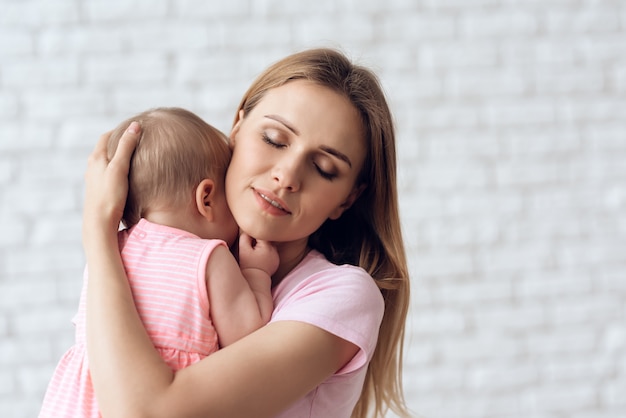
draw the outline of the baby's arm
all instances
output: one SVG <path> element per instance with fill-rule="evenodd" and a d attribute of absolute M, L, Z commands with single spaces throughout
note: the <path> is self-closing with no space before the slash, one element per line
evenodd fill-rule
<path fill-rule="evenodd" d="M 243 244 L 247 268 L 241 269 L 233 256 L 225 246 L 217 246 L 209 258 L 206 273 L 210 315 L 218 335 L 220 346 L 225 347 L 265 325 L 269 320 L 273 306 L 271 294 L 271 276 L 275 271 L 278 265 L 278 256 L 275 248 L 268 243 L 264 243 L 253 248 L 247 244 Z"/>

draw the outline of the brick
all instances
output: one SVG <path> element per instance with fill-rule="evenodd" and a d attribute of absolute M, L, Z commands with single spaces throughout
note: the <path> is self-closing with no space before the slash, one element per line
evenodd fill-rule
<path fill-rule="evenodd" d="M 416 113 L 413 117 L 413 123 L 418 129 L 422 130 L 459 128 L 466 129 L 477 129 L 481 124 L 482 116 L 478 109 L 472 108 L 462 105 L 453 102 L 453 103 L 436 106 L 424 104 L 418 108 Z"/>
<path fill-rule="evenodd" d="M 0 217 L 0 230 L 3 232 L 0 235 L 0 248 L 6 248 L 25 244 L 28 230 L 29 230 L 27 223 L 25 219 L 5 216 Z"/>
<path fill-rule="evenodd" d="M 500 5 L 501 0 L 466 0 L 468 1 L 460 0 L 423 0 L 423 7 L 427 10 L 431 9 L 449 12 L 465 8 L 471 9 L 476 8 L 480 9 L 484 7 L 492 7 Z"/>
<path fill-rule="evenodd" d="M 612 153 L 620 152 L 626 150 L 626 123 L 623 121 L 616 121 L 607 123 L 590 125 L 585 131 L 585 142 L 587 147 L 591 152 Z"/>
<path fill-rule="evenodd" d="M 0 373 L 0 397 L 13 394 L 15 391 L 15 380 L 12 374 L 6 373 Z"/>
<path fill-rule="evenodd" d="M 122 121 L 136 114 L 151 108 L 165 106 L 174 106 L 183 107 L 193 111 L 195 110 L 191 104 L 195 103 L 194 95 L 190 90 L 172 89 L 165 89 L 157 91 L 150 88 L 148 84 L 141 86 L 133 86 L 133 89 L 115 88 L 111 93 L 113 106 L 119 116 L 116 118 L 111 118 L 110 126 L 105 129 L 112 129 Z M 92 139 L 97 139 L 97 136 Z"/>
<path fill-rule="evenodd" d="M 49 359 L 49 347 L 43 339 L 38 339 L 26 337 L 14 338 L 7 340 L 0 341 L 0 354 L 3 354 L 0 358 L 0 366 L 12 365 L 21 366 L 28 364 L 41 364 Z"/>
<path fill-rule="evenodd" d="M 620 377 L 618 378 L 614 378 L 603 384 L 601 390 L 601 399 L 603 404 L 613 407 L 616 414 L 619 414 L 626 406 L 626 401 L 623 396 L 623 394 L 626 389 L 626 379 Z M 618 417 L 618 415 L 610 415 L 613 416 Z"/>
<path fill-rule="evenodd" d="M 26 366 L 19 369 L 17 375 L 17 381 L 19 386 L 25 395 L 38 396 L 46 390 L 48 383 L 48 381 L 52 375 L 53 370 L 49 367 L 31 366 Z"/>
<path fill-rule="evenodd" d="M 595 333 L 592 329 L 565 327 L 559 328 L 552 328 L 544 330 L 538 330 L 532 334 L 525 337 L 525 353 L 531 358 L 544 358 L 548 357 L 553 358 L 560 356 L 588 356 L 593 353 L 596 345 L 596 337 Z"/>
<path fill-rule="evenodd" d="M 495 181 L 498 186 L 506 187 L 545 184 L 553 184 L 564 183 L 569 180 L 568 165 L 568 161 L 556 161 L 552 164 L 548 165 L 535 159 L 529 159 L 525 161 L 520 159 L 516 161 L 504 161 L 496 165 L 495 170 Z"/>
<path fill-rule="evenodd" d="M 529 91 L 530 87 L 529 81 L 521 74 L 510 71 L 498 71 L 491 70 L 487 71 L 457 71 L 448 76 L 444 83 L 444 87 L 445 95 L 456 99 L 461 98 L 471 99 L 478 97 L 503 96 L 519 96 Z"/>
<path fill-rule="evenodd" d="M 459 371 L 459 370 L 453 367 L 439 366 L 441 367 L 435 367 L 411 379 L 411 387 L 418 389 L 423 389 L 427 387 L 431 389 L 445 391 L 458 390 L 463 387 L 463 375 Z"/>
<path fill-rule="evenodd" d="M 54 24 L 56 25 L 76 23 L 79 19 L 79 9 L 77 3 L 73 1 L 44 2 L 40 1 L 4 1 L 1 7 L 0 20 L 0 26 L 14 26 L 26 28 L 34 30 L 46 24 Z"/>
<path fill-rule="evenodd" d="M 600 32 L 615 32 L 620 30 L 620 18 L 619 14 L 608 8 L 603 9 L 587 7 L 581 7 L 574 9 L 561 9 L 551 10 L 546 13 L 545 26 L 547 32 L 557 34 L 561 36 L 565 34 L 574 33 L 574 34 Z"/>
<path fill-rule="evenodd" d="M 556 271 L 529 271 L 524 273 L 516 285 L 516 295 L 524 302 L 536 302 L 544 300 L 551 301 L 564 297 L 573 297 L 582 298 L 591 292 L 594 282 L 588 273 L 575 268 L 568 270 Z"/>
<path fill-rule="evenodd" d="M 128 33 L 127 40 L 131 48 L 142 51 L 173 52 L 177 53 L 180 51 L 203 51 L 209 48 L 214 48 L 223 44 L 222 35 L 219 24 L 213 25 L 208 25 L 204 22 L 200 22 L 196 23 L 190 22 L 181 23 L 174 21 L 173 22 L 147 23 L 134 25 L 133 31 Z"/>
<path fill-rule="evenodd" d="M 537 15 L 531 12 L 505 8 L 494 11 L 482 11 L 478 13 L 474 12 L 466 13 L 460 16 L 458 23 L 460 34 L 463 38 L 478 38 L 487 37 L 494 38 L 523 37 L 532 36 L 537 33 L 539 25 Z"/>
<path fill-rule="evenodd" d="M 94 114 L 105 112 L 106 104 L 101 93 L 87 88 L 77 90 L 61 88 L 56 88 L 43 91 L 28 90 L 22 95 L 21 102 L 21 109 L 22 115 L 30 120 L 41 122 L 50 122 L 72 117 L 76 118 L 81 117 L 88 117 Z"/>
<path fill-rule="evenodd" d="M 586 39 L 585 42 L 581 42 L 584 60 L 590 63 L 594 63 L 595 65 L 614 62 L 616 57 L 623 56 L 626 51 L 626 42 L 624 42 L 623 33 L 609 33 L 605 34 L 599 35 Z"/>
<path fill-rule="evenodd" d="M 99 56 L 85 59 L 85 77 L 87 85 L 96 86 L 114 84 L 118 86 L 126 84 L 131 84 L 135 86 L 147 85 L 165 81 L 168 75 L 168 70 L 169 66 L 167 58 L 164 53 L 138 53 L 128 57 L 122 55 L 118 56 Z"/>
<path fill-rule="evenodd" d="M 28 251 L 21 247 L 9 249 L 5 251 L 6 256 L 4 268 L 9 276 L 21 277 L 30 275 L 37 276 L 43 275 L 47 277 L 53 278 L 58 275 L 63 275 L 70 271 L 74 271 L 81 268 L 83 258 L 82 257 L 80 244 L 74 245 L 59 245 L 52 248 L 30 248 Z"/>
<path fill-rule="evenodd" d="M 466 323 L 467 323 L 463 312 L 450 309 L 446 309 L 444 310 L 438 310 L 434 312 L 423 313 L 416 318 L 418 319 L 414 322 L 413 329 L 417 336 L 426 336 L 434 334 L 446 334 L 448 335 L 463 332 L 467 327 Z"/>
<path fill-rule="evenodd" d="M 498 215 L 504 217 L 519 216 L 522 212 L 525 203 L 523 197 L 518 193 L 514 191 L 504 190 L 501 189 L 497 191 L 485 190 L 477 190 L 470 192 L 455 193 L 445 198 L 444 214 L 448 216 L 464 217 L 473 215 L 490 216 Z"/>
<path fill-rule="evenodd" d="M 28 338 L 36 336 L 53 336 L 58 332 L 66 332 L 73 329 L 71 322 L 77 308 L 68 306 L 64 307 L 42 306 L 43 307 L 30 309 L 29 312 L 19 313 L 14 317 L 15 328 L 19 330 L 19 334 L 24 338 Z M 51 347 L 46 347 L 51 351 Z"/>
<path fill-rule="evenodd" d="M 595 390 L 591 385 L 585 384 L 570 384 L 565 385 L 545 386 L 541 386 L 530 389 L 527 395 L 534 407 L 543 410 L 557 412 L 583 410 L 587 408 L 593 408 L 596 404 L 596 394 Z"/>
<path fill-rule="evenodd" d="M 548 312 L 550 322 L 558 327 L 574 326 L 578 324 L 600 325 L 607 321 L 617 321 L 621 318 L 623 302 L 623 298 L 606 295 L 599 295 L 592 293 L 588 293 L 584 299 L 578 298 L 562 298 L 552 303 Z"/>
<path fill-rule="evenodd" d="M 536 366 L 525 362 L 521 362 L 517 364 L 504 367 L 501 363 L 494 363 L 488 364 L 482 364 L 474 366 L 467 371 L 467 385 L 469 390 L 481 393 L 487 392 L 492 393 L 500 393 L 508 391 L 522 390 L 527 387 L 535 385 L 539 383 L 541 379 L 541 374 Z M 510 413 L 515 411 L 507 411 Z"/>
<path fill-rule="evenodd" d="M 61 59 L 42 59 L 38 58 L 30 59 L 22 59 L 10 62 L 3 65 L 3 83 L 10 88 L 37 88 L 61 86 L 74 86 L 78 84 L 79 76 L 79 64 L 77 60 L 65 57 Z"/>
<path fill-rule="evenodd" d="M 223 86 L 223 82 L 248 78 L 252 71 L 242 64 L 241 60 L 231 55 L 226 51 L 219 51 L 215 53 L 198 56 L 195 54 L 181 54 L 174 65 L 173 74 L 173 81 L 180 86 L 186 86 L 209 85 L 214 84 L 218 87 Z M 234 91 L 230 91 L 230 95 L 234 95 Z"/>
<path fill-rule="evenodd" d="M 291 30 L 296 41 L 303 42 L 311 38 L 324 39 L 329 39 L 328 34 L 340 27 L 343 33 L 342 40 L 342 44 L 350 44 L 351 41 L 366 42 L 375 41 L 375 28 L 373 16 L 352 14 L 354 15 L 324 16 L 312 16 L 293 26 Z"/>
<path fill-rule="evenodd" d="M 567 267 L 578 266 L 579 268 L 585 266 L 593 266 L 610 265 L 623 262 L 625 256 L 619 245 L 620 241 L 615 238 L 605 237 L 600 238 L 596 237 L 591 237 L 584 242 L 574 242 L 567 246 L 557 248 L 555 256 L 557 265 L 561 267 Z"/>
<path fill-rule="evenodd" d="M 419 187 L 425 190 L 433 189 L 436 190 L 457 189 L 455 188 L 470 189 L 480 188 L 487 185 L 489 172 L 485 169 L 484 164 L 466 162 L 462 160 L 455 161 L 451 160 L 443 160 L 430 163 L 421 164 L 417 169 L 416 177 Z"/>
<path fill-rule="evenodd" d="M 490 127 L 506 127 L 513 126 L 526 128 L 530 126 L 542 124 L 548 124 L 555 121 L 556 117 L 555 105 L 548 100 L 525 100 L 511 101 L 510 99 L 502 100 L 497 100 L 493 99 L 486 107 L 485 112 L 485 123 Z"/>
<path fill-rule="evenodd" d="M 497 66 L 498 60 L 498 52 L 496 46 L 490 43 L 483 41 L 478 41 L 474 42 L 467 40 L 455 42 L 430 43 L 418 48 L 418 68 L 421 70 L 445 70 L 475 68 L 492 68 Z"/>
<path fill-rule="evenodd" d="M 551 247 L 544 243 L 526 243 L 516 244 L 502 244 L 496 248 L 478 249 L 475 256 L 476 262 L 476 271 L 483 272 L 490 274 L 505 272 L 517 272 L 531 266 L 536 269 L 541 269 L 552 265 L 552 259 L 553 255 Z"/>
<path fill-rule="evenodd" d="M 424 74 L 424 75 L 407 80 L 402 77 L 389 77 L 388 88 L 388 97 L 391 103 L 396 103 L 392 108 L 397 109 L 399 114 L 402 108 L 414 101 L 428 101 L 434 99 L 438 99 L 443 97 L 444 84 L 442 78 L 436 75 Z M 413 113 L 412 117 L 416 117 Z"/>
<path fill-rule="evenodd" d="M 0 415 L 3 416 L 15 418 L 31 418 L 38 415 L 43 397 L 43 394 L 36 397 L 31 396 L 25 397 L 21 393 L 19 397 L 14 394 L 11 396 L 6 398 L 0 397 Z"/>
<path fill-rule="evenodd" d="M 442 276 L 447 277 L 451 275 L 468 274 L 472 273 L 474 270 L 472 259 L 470 255 L 458 253 L 452 254 L 442 251 L 430 251 L 432 252 L 422 254 L 420 258 L 416 261 L 416 265 L 421 276 L 426 277 L 438 277 Z"/>
<path fill-rule="evenodd" d="M 434 13 L 404 14 L 392 15 L 383 18 L 376 23 L 381 27 L 380 31 L 384 40 L 395 42 L 423 42 L 429 40 L 448 40 L 454 37 L 456 32 L 455 18 L 449 15 Z"/>
<path fill-rule="evenodd" d="M 556 95 L 569 94 L 589 94 L 600 93 L 605 89 L 606 81 L 602 70 L 598 69 L 573 69 L 569 68 L 566 70 L 555 67 L 553 70 L 543 69 L 539 71 L 532 77 L 534 89 L 542 94 Z"/>
<path fill-rule="evenodd" d="M 10 28 L 4 25 L 0 29 L 0 56 L 4 57 L 13 56 L 21 57 L 22 56 L 29 57 L 35 52 L 35 37 L 30 31 L 22 28 Z M 0 22 L 4 19 L 0 16 Z M 4 62 L 2 67 L 4 67 Z"/>
<path fill-rule="evenodd" d="M 169 10 L 167 0 L 134 0 L 130 2 L 112 2 L 104 0 L 92 0 L 82 5 L 82 10 L 83 14 L 88 21 L 95 22 L 114 22 L 125 21 L 129 23 L 136 23 L 137 16 L 141 16 L 142 19 L 159 18 L 165 18 Z"/>
<path fill-rule="evenodd" d="M 56 287 L 53 280 L 49 280 L 44 283 L 32 280 L 20 279 L 22 280 L 3 281 L 0 285 L 1 290 L 0 297 L 1 304 L 4 309 L 17 312 L 20 308 L 24 309 L 42 306 L 51 306 L 55 301 Z M 38 290 L 36 292 L 32 291 L 34 287 Z"/>
<path fill-rule="evenodd" d="M 463 338 L 451 338 L 443 342 L 440 353 L 442 361 L 446 364 L 455 365 L 465 365 L 488 361 L 493 362 L 514 362 L 522 354 L 523 350 L 519 340 L 515 338 L 507 337 L 486 331 L 485 333 L 463 335 Z"/>
<path fill-rule="evenodd" d="M 0 138 L 4 138 L 0 143 L 0 150 L 3 154 L 16 151 L 47 150 L 52 149 L 54 138 L 54 132 L 52 127 L 43 123 L 32 126 L 27 126 L 14 123 L 7 123 L 0 127 Z"/>
<path fill-rule="evenodd" d="M 77 160 L 73 169 L 82 176 L 86 167 L 87 159 L 89 155 L 95 146 L 98 139 L 102 134 L 111 130 L 121 122 L 134 114 L 129 111 L 125 113 L 120 108 L 120 117 L 115 117 L 111 116 L 89 117 L 66 120 L 62 123 L 55 137 L 55 147 L 61 151 L 72 153 Z"/>
<path fill-rule="evenodd" d="M 419 245 L 427 248 L 446 247 L 464 247 L 476 245 L 483 245 L 496 244 L 499 238 L 500 228 L 497 221 L 491 218 L 460 221 L 452 220 L 448 218 L 437 220 L 430 220 L 421 226 L 417 235 Z"/>
<path fill-rule="evenodd" d="M 470 306 L 475 303 L 499 305 L 505 303 L 509 303 L 513 297 L 513 283 L 511 279 L 507 279 L 506 275 L 503 273 L 496 279 L 471 282 L 467 282 L 461 279 L 456 282 L 449 280 L 444 284 L 433 290 L 435 298 L 446 306 Z M 450 277 L 452 273 L 448 273 L 447 277 Z"/>
<path fill-rule="evenodd" d="M 283 16 L 304 15 L 336 13 L 354 9 L 353 1 L 345 1 L 340 3 L 329 0 L 323 0 L 313 3 L 306 3 L 298 4 L 288 0 L 271 0 L 257 1 L 251 2 L 248 6 L 247 2 L 242 6 L 242 0 L 239 0 L 239 5 L 237 1 L 232 5 L 227 7 L 221 6 L 227 9 L 224 15 L 233 15 L 232 9 L 247 11 L 254 16 Z M 361 2 L 365 8 L 363 12 L 372 12 L 371 8 L 376 6 L 370 2 Z"/>
<path fill-rule="evenodd" d="M 522 305 L 518 304 L 514 306 L 507 304 L 500 304 L 485 306 L 476 312 L 468 322 L 474 327 L 495 331 L 499 331 L 503 335 L 507 335 L 511 334 L 516 335 L 533 333 L 537 329 L 545 327 L 548 323 L 546 316 L 546 308 L 537 302 L 529 301 L 529 303 Z"/>
<path fill-rule="evenodd" d="M 5 121 L 14 121 L 19 112 L 18 101 L 18 94 L 7 91 L 3 91 L 2 95 L 0 95 L 0 120 Z M 10 139 L 3 134 L 0 134 L 0 146 Z M 2 78 L 0 75 L 0 85 L 2 85 Z"/>
<path fill-rule="evenodd" d="M 62 27 L 46 27 L 39 33 L 37 38 L 38 44 L 38 51 L 45 56 L 75 56 L 79 54 L 91 55 L 96 54 L 101 54 L 105 55 L 122 53 L 127 42 L 127 35 L 123 28 L 116 26 L 109 25 L 105 26 L 82 26 Z"/>
<path fill-rule="evenodd" d="M 65 185 L 51 190 L 50 184 L 41 183 L 37 184 L 31 183 L 16 183 L 6 188 L 4 194 L 6 201 L 0 203 L 0 209 L 7 205 L 6 213 L 10 215 L 20 213 L 27 215 L 35 215 L 40 214 L 41 208 L 30 199 L 23 199 L 23 187 L 28 187 L 29 191 L 41 202 L 46 202 L 46 211 L 49 213 L 59 212 L 64 213 L 71 213 L 73 210 L 76 215 L 76 206 L 75 191 L 73 185 Z M 12 203 L 8 207 L 8 202 Z"/>
<path fill-rule="evenodd" d="M 82 227 L 82 223 L 80 218 L 76 219 L 58 218 L 52 216 L 48 218 L 37 220 L 32 227 L 32 237 L 30 241 L 36 246 L 42 245 L 66 244 L 75 244 L 80 243 Z"/>
<path fill-rule="evenodd" d="M 14 181 L 16 171 L 16 162 L 12 161 L 7 158 L 0 158 L 0 187 L 4 184 L 8 184 L 9 182 Z M 2 242 L 2 237 L 0 237 L 0 242 Z"/>
<path fill-rule="evenodd" d="M 581 152 L 584 147 L 584 143 L 583 134 L 579 128 L 555 126 L 549 127 L 543 126 L 531 127 L 518 127 L 514 129 L 504 129 L 498 139 L 499 143 L 503 150 L 507 155 L 513 155 L 517 158 L 524 157 L 536 158 L 547 157 L 554 157 L 575 155 Z"/>

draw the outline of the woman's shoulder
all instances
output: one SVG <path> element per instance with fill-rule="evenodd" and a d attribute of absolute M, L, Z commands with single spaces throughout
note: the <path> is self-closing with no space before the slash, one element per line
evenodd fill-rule
<path fill-rule="evenodd" d="M 323 255 L 317 251 L 311 250 L 299 265 L 291 272 L 287 275 L 281 284 L 288 288 L 316 287 L 327 290 L 339 290 L 347 288 L 355 288 L 363 292 L 371 292 L 380 296 L 380 292 L 373 278 L 361 267 L 348 264 L 344 264 L 338 265 L 331 262 Z"/>
<path fill-rule="evenodd" d="M 383 297 L 374 279 L 361 267 L 350 265 L 337 265 L 330 262 L 319 252 L 311 251 L 299 265 L 283 279 L 283 280 L 273 291 L 276 312 L 281 312 L 283 307 L 289 310 L 289 305 L 311 308 L 303 310 L 311 314 L 329 314 L 333 312 L 361 311 L 365 308 L 375 322 L 382 318 L 384 307 Z"/>
<path fill-rule="evenodd" d="M 376 345 L 378 330 L 384 314 L 384 301 L 380 290 L 371 276 L 362 268 L 350 265 L 336 265 L 327 260 L 322 254 L 312 251 L 273 291 L 275 307 L 271 322 L 288 320 L 304 322 L 318 327 L 357 345 L 361 349 L 355 361 L 348 370 L 353 370 L 363 365 L 370 359 Z"/>

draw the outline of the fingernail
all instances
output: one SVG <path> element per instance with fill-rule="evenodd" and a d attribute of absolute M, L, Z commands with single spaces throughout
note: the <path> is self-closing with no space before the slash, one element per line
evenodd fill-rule
<path fill-rule="evenodd" d="M 127 130 L 130 134 L 131 133 L 135 134 L 139 132 L 139 125 L 136 121 L 132 121 Z"/>

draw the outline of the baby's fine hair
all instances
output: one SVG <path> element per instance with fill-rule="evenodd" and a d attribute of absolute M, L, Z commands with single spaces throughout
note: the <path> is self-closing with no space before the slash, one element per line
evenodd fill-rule
<path fill-rule="evenodd" d="M 125 226 L 129 228 L 137 223 L 149 210 L 170 208 L 192 204 L 195 194 L 195 189 L 202 180 L 209 178 L 215 181 L 217 187 L 223 187 L 225 174 L 231 157 L 231 152 L 225 135 L 188 110 L 174 107 L 160 107 L 143 112 L 122 122 L 111 134 L 108 145 L 108 156 L 111 158 L 123 133 L 133 120 L 141 124 L 142 134 L 131 160 L 129 174 L 129 192 L 122 220 Z"/>

